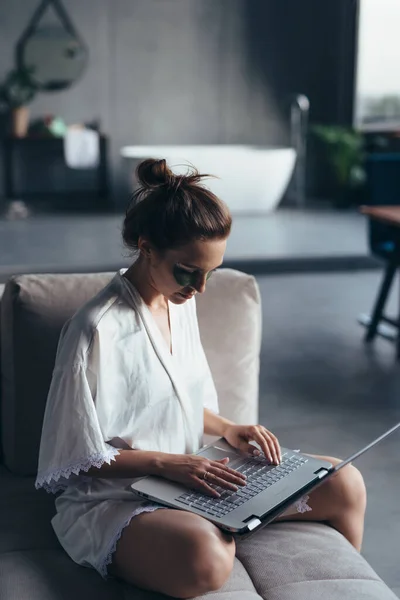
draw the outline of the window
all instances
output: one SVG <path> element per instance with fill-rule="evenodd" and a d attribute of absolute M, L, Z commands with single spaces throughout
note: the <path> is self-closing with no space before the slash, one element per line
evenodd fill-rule
<path fill-rule="evenodd" d="M 358 57 L 355 113 L 356 125 L 363 129 L 400 129 L 400 0 L 360 0 L 359 32 L 358 37 Z"/>

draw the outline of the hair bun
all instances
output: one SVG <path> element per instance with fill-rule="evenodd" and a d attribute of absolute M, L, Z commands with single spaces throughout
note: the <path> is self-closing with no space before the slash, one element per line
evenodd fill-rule
<path fill-rule="evenodd" d="M 175 176 L 168 166 L 165 159 L 150 159 L 143 160 L 138 166 L 136 172 L 137 179 L 143 188 L 152 189 L 165 185 L 170 185 L 174 182 Z"/>

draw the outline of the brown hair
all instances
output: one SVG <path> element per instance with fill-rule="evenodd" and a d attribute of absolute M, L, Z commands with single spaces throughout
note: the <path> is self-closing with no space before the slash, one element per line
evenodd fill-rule
<path fill-rule="evenodd" d="M 181 246 L 195 239 L 225 239 L 230 233 L 232 220 L 228 206 L 202 184 L 202 179 L 211 176 L 202 174 L 192 167 L 186 175 L 175 175 L 169 168 L 165 160 L 147 159 L 140 163 L 136 170 L 136 176 L 139 182 L 139 187 L 133 195 L 124 220 L 122 237 L 125 245 L 133 251 L 137 251 L 139 237 L 145 237 L 160 251 Z"/>

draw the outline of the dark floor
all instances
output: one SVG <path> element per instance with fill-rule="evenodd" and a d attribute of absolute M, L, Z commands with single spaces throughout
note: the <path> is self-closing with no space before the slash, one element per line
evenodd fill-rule
<path fill-rule="evenodd" d="M 355 211 L 315 210 L 302 211 L 286 209 L 281 209 L 269 215 L 234 217 L 233 229 L 228 244 L 225 262 L 231 266 L 239 266 L 248 271 L 257 272 L 307 271 L 324 269 L 347 268 L 355 266 L 371 268 L 371 259 L 368 255 L 365 219 Z M 129 254 L 120 241 L 123 215 L 81 215 L 59 214 L 55 215 L 36 215 L 29 219 L 10 221 L 0 218 L 0 281 L 4 281 L 13 273 L 35 272 L 96 271 L 108 269 L 115 270 L 130 263 Z"/>
<path fill-rule="evenodd" d="M 313 453 L 345 457 L 362 447 L 400 420 L 400 365 L 395 362 L 393 345 L 385 340 L 378 340 L 373 348 L 366 348 L 361 341 L 363 331 L 356 321 L 357 315 L 364 311 L 368 312 L 379 281 L 379 272 L 355 272 L 342 274 L 258 277 L 263 299 L 263 335 L 260 400 L 260 421 L 277 435 L 283 445 Z M 400 433 L 396 433 L 356 461 L 366 481 L 369 497 L 363 554 L 386 583 L 400 596 Z M 391 303 L 392 312 L 396 313 L 397 299 L 395 293 Z"/>

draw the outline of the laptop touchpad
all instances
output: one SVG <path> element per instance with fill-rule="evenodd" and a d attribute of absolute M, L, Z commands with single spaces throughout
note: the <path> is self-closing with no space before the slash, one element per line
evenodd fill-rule
<path fill-rule="evenodd" d="M 208 447 L 204 452 L 198 453 L 205 456 L 211 460 L 220 460 L 224 458 L 229 458 L 231 463 L 238 460 L 242 459 L 242 457 L 236 453 L 228 450 L 225 450 L 215 446 Z"/>

